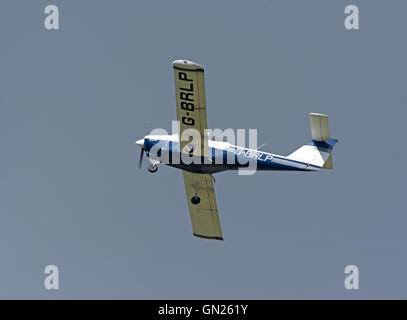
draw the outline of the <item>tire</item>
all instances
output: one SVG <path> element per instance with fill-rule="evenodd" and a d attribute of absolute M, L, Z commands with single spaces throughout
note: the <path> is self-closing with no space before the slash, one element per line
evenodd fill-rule
<path fill-rule="evenodd" d="M 197 196 L 195 196 L 191 198 L 191 203 L 195 205 L 199 204 L 200 202 L 200 198 Z"/>
<path fill-rule="evenodd" d="M 154 173 L 157 172 L 158 168 L 158 166 L 152 166 L 154 167 L 149 166 L 148 169 L 148 170 L 150 173 Z"/>

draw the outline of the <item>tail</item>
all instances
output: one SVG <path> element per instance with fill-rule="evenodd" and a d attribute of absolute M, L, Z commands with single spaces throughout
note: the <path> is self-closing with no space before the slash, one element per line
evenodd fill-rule
<path fill-rule="evenodd" d="M 332 149 L 338 140 L 334 139 L 330 139 L 328 116 L 326 115 L 315 113 L 310 113 L 310 119 L 312 140 L 308 144 L 304 145 L 289 155 L 287 158 L 303 162 L 320 167 L 323 169 L 333 169 L 332 156 Z"/>

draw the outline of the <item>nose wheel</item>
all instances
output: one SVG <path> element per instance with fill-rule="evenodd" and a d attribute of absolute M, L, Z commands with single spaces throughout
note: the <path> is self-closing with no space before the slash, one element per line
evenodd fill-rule
<path fill-rule="evenodd" d="M 150 159 L 150 163 L 151 162 L 148 168 L 148 170 L 150 173 L 154 173 L 157 172 L 158 168 L 158 166 L 160 163 L 160 161 L 152 159 Z"/>
<path fill-rule="evenodd" d="M 151 173 L 153 173 L 157 172 L 158 168 L 158 165 L 156 164 L 152 164 L 148 167 L 148 171 Z"/>

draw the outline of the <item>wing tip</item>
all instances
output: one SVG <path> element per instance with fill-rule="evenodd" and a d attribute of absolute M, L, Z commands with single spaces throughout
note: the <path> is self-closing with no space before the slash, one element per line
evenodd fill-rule
<path fill-rule="evenodd" d="M 328 115 L 319 113 L 309 113 L 310 116 L 324 117 L 328 117 Z"/>
<path fill-rule="evenodd" d="M 194 233 L 193 234 L 193 235 L 200 238 L 214 240 L 218 240 L 222 241 L 224 240 L 223 237 L 215 236 L 210 236 L 202 235 Z"/>
<path fill-rule="evenodd" d="M 179 59 L 172 62 L 174 68 L 178 68 L 187 70 L 196 71 L 204 71 L 204 68 L 200 65 L 194 62 L 183 59 Z"/>

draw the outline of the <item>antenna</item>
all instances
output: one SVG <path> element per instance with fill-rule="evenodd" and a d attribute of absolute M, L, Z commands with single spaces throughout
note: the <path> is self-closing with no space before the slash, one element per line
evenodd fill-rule
<path fill-rule="evenodd" d="M 261 146 L 257 147 L 256 151 L 257 150 L 258 150 L 265 146 L 267 144 L 262 144 Z"/>

